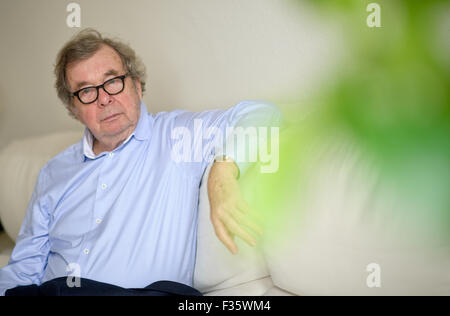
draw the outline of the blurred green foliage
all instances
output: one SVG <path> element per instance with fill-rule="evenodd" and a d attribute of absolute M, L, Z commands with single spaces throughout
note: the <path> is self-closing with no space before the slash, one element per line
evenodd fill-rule
<path fill-rule="evenodd" d="M 275 223 L 281 214 L 280 210 L 294 208 L 285 206 L 298 198 L 299 187 L 307 185 L 306 172 L 313 164 L 314 157 L 310 155 L 310 148 L 322 144 L 328 144 L 336 141 L 336 135 L 343 135 L 345 139 L 357 144 L 358 149 L 377 169 L 384 183 L 390 183 L 400 198 L 412 200 L 434 222 L 439 222 L 442 230 L 450 233 L 450 64 L 440 57 L 450 31 L 440 29 L 437 20 L 441 8 L 448 6 L 446 1 L 426 1 L 396 0 L 376 1 L 381 7 L 381 27 L 367 27 L 366 20 L 368 14 L 365 7 L 373 1 L 349 0 L 344 1 L 312 0 L 306 2 L 319 11 L 322 17 L 337 18 L 344 27 L 346 50 L 350 51 L 351 62 L 345 65 L 335 81 L 320 90 L 309 102 L 314 111 L 299 123 L 287 127 L 280 135 L 280 168 L 276 174 L 259 174 L 255 167 L 242 182 L 246 196 L 256 208 L 264 214 L 266 222 Z M 440 32 L 447 35 L 442 38 L 436 35 Z M 297 116 L 302 117 L 303 113 L 299 112 Z"/>

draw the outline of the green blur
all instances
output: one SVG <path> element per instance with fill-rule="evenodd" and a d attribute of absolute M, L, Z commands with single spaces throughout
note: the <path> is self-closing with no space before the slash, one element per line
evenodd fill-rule
<path fill-rule="evenodd" d="M 440 42 L 436 29 L 437 17 L 442 8 L 449 8 L 445 1 L 376 1 L 381 7 L 381 28 L 369 28 L 366 24 L 366 18 L 370 13 L 364 8 L 373 1 L 311 1 L 307 4 L 320 11 L 322 17 L 339 18 L 344 28 L 346 49 L 351 55 L 351 61 L 343 66 L 338 75 L 305 104 L 299 104 L 298 113 L 289 113 L 285 127 L 280 134 L 280 155 L 278 172 L 273 174 L 261 174 L 257 165 L 248 172 L 241 181 L 245 197 L 259 214 L 263 225 L 277 227 L 281 235 L 286 217 L 297 221 L 301 230 L 304 210 L 303 200 L 308 200 L 307 189 L 313 180 L 320 152 L 340 142 L 352 144 L 364 162 L 378 173 L 378 185 L 383 187 L 373 195 L 386 190 L 414 208 L 398 208 L 393 211 L 398 214 L 385 214 L 394 217 L 417 218 L 432 231 L 438 230 L 445 238 L 450 239 L 450 58 L 441 54 L 448 43 Z M 448 31 L 441 40 L 450 40 Z M 306 115 L 302 110 L 306 108 L 310 110 Z"/>

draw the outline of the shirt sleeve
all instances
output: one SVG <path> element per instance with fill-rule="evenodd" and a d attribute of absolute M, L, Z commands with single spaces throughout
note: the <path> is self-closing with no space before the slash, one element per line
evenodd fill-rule
<path fill-rule="evenodd" d="M 226 156 L 232 159 L 238 166 L 240 175 L 244 174 L 251 164 L 257 162 L 261 164 L 261 172 L 275 172 L 278 168 L 278 144 L 279 130 L 283 124 L 283 117 L 281 112 L 277 106 L 268 102 L 262 101 L 246 101 L 237 105 L 243 113 L 232 121 L 230 125 L 226 127 L 226 132 L 224 142 L 215 146 L 215 157 Z"/>
<path fill-rule="evenodd" d="M 20 231 L 8 265 L 0 269 L 0 295 L 5 295 L 6 290 L 23 285 L 40 284 L 47 262 L 50 247 L 49 245 L 48 230 L 50 217 L 42 194 L 45 182 L 45 170 L 43 167 L 39 174 Z"/>
<path fill-rule="evenodd" d="M 216 157 L 226 155 L 235 161 L 241 175 L 253 163 L 259 160 L 260 147 L 269 140 L 273 128 L 278 129 L 282 123 L 282 114 L 278 107 L 268 102 L 251 100 L 241 102 L 227 110 L 215 110 L 200 112 L 179 112 L 176 118 L 174 126 L 171 132 L 172 146 L 172 157 L 176 162 L 189 165 L 189 170 L 196 173 L 196 176 L 201 177 L 208 164 Z"/>

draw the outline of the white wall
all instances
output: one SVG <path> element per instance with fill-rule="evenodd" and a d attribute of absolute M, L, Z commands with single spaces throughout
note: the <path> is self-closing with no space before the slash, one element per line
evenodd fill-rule
<path fill-rule="evenodd" d="M 310 9 L 288 0 L 152 0 L 114 1 L 98 0 L 94 1 L 78 0 L 81 10 L 81 27 L 95 27 L 100 31 L 123 39 L 131 45 L 142 58 L 147 66 L 148 76 L 147 90 L 144 100 L 151 112 L 181 108 L 196 110 L 228 107 L 243 99 L 264 99 L 278 103 L 308 93 L 321 78 L 325 78 L 333 69 L 339 49 L 335 26 L 319 17 Z M 54 90 L 53 66 L 57 52 L 68 39 L 81 29 L 67 27 L 66 20 L 68 13 L 65 8 L 72 1 L 38 0 L 0 0 L 0 148 L 12 139 L 70 129 L 81 129 L 81 125 L 69 117 Z"/>

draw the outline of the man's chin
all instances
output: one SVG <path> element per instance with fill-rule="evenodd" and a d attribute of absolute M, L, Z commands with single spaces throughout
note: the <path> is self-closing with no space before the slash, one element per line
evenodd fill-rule
<path fill-rule="evenodd" d="M 132 130 L 132 126 L 128 124 L 125 124 L 121 123 L 123 124 L 108 124 L 108 126 L 104 126 L 103 131 L 103 137 L 111 139 L 112 138 L 124 138 L 124 140 L 128 137 Z"/>

